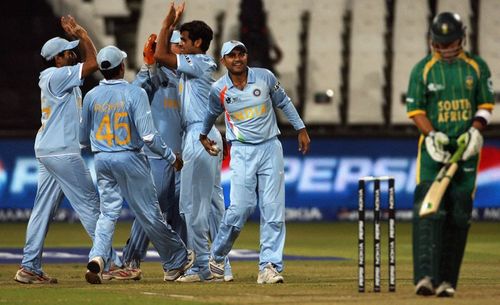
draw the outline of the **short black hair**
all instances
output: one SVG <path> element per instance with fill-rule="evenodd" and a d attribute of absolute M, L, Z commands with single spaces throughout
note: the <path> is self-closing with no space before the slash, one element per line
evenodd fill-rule
<path fill-rule="evenodd" d="M 180 28 L 180 32 L 187 31 L 189 34 L 189 39 L 193 41 L 193 42 L 198 39 L 202 38 L 202 43 L 200 49 L 205 52 L 209 49 L 210 43 L 213 38 L 213 32 L 211 28 L 204 22 L 199 20 L 194 20 L 187 23 L 182 24 Z"/>
<path fill-rule="evenodd" d="M 111 69 L 107 70 L 100 70 L 101 73 L 106 80 L 114 79 L 118 76 L 120 72 L 121 66 L 123 62 L 117 66 Z M 106 61 L 101 64 L 101 65 L 106 63 Z"/>

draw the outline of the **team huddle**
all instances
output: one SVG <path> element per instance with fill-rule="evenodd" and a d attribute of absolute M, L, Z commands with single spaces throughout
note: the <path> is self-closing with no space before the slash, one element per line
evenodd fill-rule
<path fill-rule="evenodd" d="M 36 136 L 35 149 L 39 172 L 37 194 L 27 229 L 23 258 L 14 280 L 23 283 L 57 283 L 57 279 L 51 277 L 42 271 L 43 245 L 50 221 L 65 195 L 79 217 L 92 242 L 85 278 L 88 283 L 99 284 L 106 280 L 139 280 L 142 276 L 140 265 L 146 254 L 150 240 L 160 255 L 165 281 L 193 282 L 234 280 L 228 254 L 249 216 L 258 204 L 261 212 L 261 248 L 257 280 L 258 284 L 283 282 L 283 252 L 285 237 L 284 161 L 274 106 L 282 109 L 298 133 L 299 150 L 305 154 L 309 150 L 310 140 L 304 125 L 291 101 L 271 71 L 247 66 L 247 47 L 234 39 L 223 44 L 220 61 L 227 69 L 228 73 L 215 83 L 212 75 L 217 67 L 216 61 L 206 54 L 213 36 L 212 30 L 205 22 L 196 20 L 177 26 L 185 6 L 171 4 L 158 36 L 151 34 L 144 47 L 144 63 L 132 84 L 124 80 L 126 53 L 114 46 L 103 47 L 98 53 L 85 29 L 70 16 L 61 18 L 61 26 L 72 41 L 57 37 L 48 40 L 40 51 L 48 66 L 40 75 L 42 125 Z M 124 199 L 136 216 L 121 258 L 111 246 L 116 225 Z M 231 206 L 225 210 L 221 181 L 221 167 L 228 148 L 231 154 Z M 83 98 L 80 88 L 85 78 L 98 70 L 105 78 Z M 90 148 L 94 155 L 97 191 L 81 154 L 81 148 Z M 226 121 L 226 139 L 214 126 L 215 119 L 224 111 Z M 73 50 L 77 46 L 80 52 L 81 63 Z"/>

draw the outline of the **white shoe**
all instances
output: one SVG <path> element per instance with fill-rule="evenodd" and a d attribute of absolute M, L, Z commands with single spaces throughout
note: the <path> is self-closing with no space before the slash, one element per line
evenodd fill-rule
<path fill-rule="evenodd" d="M 224 262 L 218 263 L 211 257 L 210 256 L 209 263 L 209 268 L 211 273 L 214 278 L 219 279 L 223 279 L 224 277 Z"/>
<path fill-rule="evenodd" d="M 453 297 L 455 293 L 455 289 L 453 288 L 449 282 L 443 281 L 436 290 L 436 293 L 437 297 Z"/>
<path fill-rule="evenodd" d="M 282 275 L 277 271 L 271 263 L 268 263 L 264 268 L 263 270 L 259 272 L 257 282 L 259 284 L 266 284 L 283 283 L 284 279 Z"/>
<path fill-rule="evenodd" d="M 102 258 L 102 257 L 97 256 L 99 257 L 94 257 L 87 265 L 87 269 L 88 269 L 86 274 L 85 277 L 88 283 L 93 284 L 101 284 L 102 282 L 102 274 L 104 267 L 104 262 Z"/>
<path fill-rule="evenodd" d="M 427 296 L 434 295 L 435 291 L 430 277 L 426 276 L 420 280 L 417 284 L 415 289 L 415 293 L 418 295 Z"/>
<path fill-rule="evenodd" d="M 187 250 L 187 260 L 186 262 L 181 268 L 177 269 L 173 269 L 165 271 L 164 272 L 164 281 L 174 281 L 178 278 L 186 271 L 191 268 L 194 263 L 195 257 L 195 252 L 191 250 Z"/>
<path fill-rule="evenodd" d="M 224 282 L 230 282 L 234 281 L 234 278 L 232 274 L 227 274 L 229 275 L 224 275 Z"/>
<path fill-rule="evenodd" d="M 182 275 L 175 280 L 176 282 L 189 283 L 198 282 L 202 282 L 202 280 L 198 273 L 193 273 L 195 274 L 186 274 Z"/>

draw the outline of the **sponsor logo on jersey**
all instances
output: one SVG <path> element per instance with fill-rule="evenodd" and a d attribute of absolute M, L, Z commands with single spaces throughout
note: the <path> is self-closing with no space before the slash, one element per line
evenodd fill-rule
<path fill-rule="evenodd" d="M 192 62 L 190 57 L 186 55 L 184 55 L 185 59 L 188 64 L 192 65 Z"/>
<path fill-rule="evenodd" d="M 414 99 L 410 97 L 407 97 L 406 100 L 407 103 L 414 103 Z"/>
<path fill-rule="evenodd" d="M 278 81 L 274 87 L 273 86 L 273 91 L 278 91 L 280 88 L 280 84 Z"/>
<path fill-rule="evenodd" d="M 260 89 L 256 89 L 253 91 L 253 95 L 257 97 L 261 95 L 261 93 Z"/>
<path fill-rule="evenodd" d="M 469 76 L 466 77 L 465 84 L 467 89 L 470 90 L 473 88 L 474 82 L 473 77 L 469 75 Z"/>
<path fill-rule="evenodd" d="M 228 96 L 226 96 L 225 99 L 225 103 L 230 104 L 234 103 L 236 100 L 235 98 Z"/>
<path fill-rule="evenodd" d="M 490 77 L 489 79 L 488 77 L 487 84 L 489 92 L 493 94 L 494 93 L 493 84 L 493 83 Z"/>
<path fill-rule="evenodd" d="M 230 113 L 231 118 L 235 121 L 241 121 L 248 120 L 259 117 L 263 116 L 268 113 L 268 107 L 266 107 L 266 104 L 260 104 L 262 105 L 258 105 L 250 107 L 245 108 L 239 111 L 234 112 Z"/>
<path fill-rule="evenodd" d="M 472 113 L 472 107 L 470 101 L 467 99 L 457 99 L 455 100 L 442 100 L 438 101 L 437 106 L 439 112 L 438 117 L 438 122 L 443 123 L 463 121 L 467 121 L 471 119 Z"/>
<path fill-rule="evenodd" d="M 429 83 L 427 87 L 429 91 L 434 92 L 441 90 L 444 90 L 445 88 L 445 86 L 440 84 L 430 83 Z"/>

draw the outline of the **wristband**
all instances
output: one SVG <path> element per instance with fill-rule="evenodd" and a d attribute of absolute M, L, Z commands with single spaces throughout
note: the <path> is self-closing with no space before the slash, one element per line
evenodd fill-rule
<path fill-rule="evenodd" d="M 483 125 L 483 127 L 487 125 L 488 125 L 489 122 L 491 118 L 491 112 L 487 110 L 483 109 L 478 109 L 474 116 L 473 121 L 477 121 Z"/>

